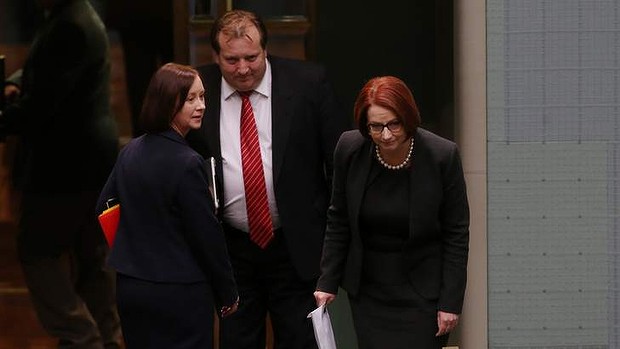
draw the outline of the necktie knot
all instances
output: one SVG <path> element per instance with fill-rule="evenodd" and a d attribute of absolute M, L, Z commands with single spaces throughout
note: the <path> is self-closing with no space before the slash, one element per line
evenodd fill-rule
<path fill-rule="evenodd" d="M 250 95 L 254 92 L 253 90 L 245 91 L 241 91 L 237 90 L 238 94 L 243 98 L 249 98 Z"/>

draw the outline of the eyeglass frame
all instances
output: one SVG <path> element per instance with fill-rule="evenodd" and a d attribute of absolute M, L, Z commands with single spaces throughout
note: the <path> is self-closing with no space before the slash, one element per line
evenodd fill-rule
<path fill-rule="evenodd" d="M 384 124 L 380 123 L 368 123 L 367 126 L 368 132 L 372 134 L 379 134 L 383 133 L 384 129 L 386 128 L 392 133 L 396 133 L 402 131 L 402 130 L 404 126 L 401 120 L 395 119 L 397 120 L 392 120 Z M 377 127 L 377 130 L 380 125 L 381 129 L 380 131 L 379 131 L 373 130 L 373 127 Z"/>

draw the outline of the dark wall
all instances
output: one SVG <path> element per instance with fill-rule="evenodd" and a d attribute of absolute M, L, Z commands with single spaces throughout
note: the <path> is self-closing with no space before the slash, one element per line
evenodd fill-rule
<path fill-rule="evenodd" d="M 413 91 L 422 115 L 423 126 L 439 133 L 449 138 L 453 138 L 453 111 L 452 20 L 453 0 L 354 0 L 334 0 L 294 1 L 272 0 L 261 2 L 261 6 L 253 9 L 267 17 L 284 11 L 289 14 L 303 12 L 304 7 L 312 8 L 314 23 L 312 41 L 308 45 L 309 59 L 320 62 L 327 67 L 347 117 L 352 118 L 352 107 L 358 91 L 369 78 L 381 75 L 394 75 L 404 80 Z M 30 42 L 35 26 L 34 0 L 0 0 L 0 5 L 7 15 L 0 15 L 0 36 L 3 42 Z M 105 16 L 105 0 L 90 0 Z M 237 5 L 253 2 L 238 0 Z M 259 11 L 262 7 L 269 8 L 264 11 Z"/>
<path fill-rule="evenodd" d="M 264 19 L 276 16 L 297 16 L 306 14 L 307 5 L 304 0 L 271 0 L 267 1 L 263 0 L 262 1 L 250 0 L 234 0 L 234 8 L 248 10 L 256 13 Z"/>
<path fill-rule="evenodd" d="M 413 92 L 422 116 L 423 126 L 439 133 L 449 138 L 453 137 L 452 6 L 452 0 L 396 0 L 374 1 L 368 0 L 346 1 L 319 0 L 316 5 L 317 9 L 316 24 L 316 55 L 313 59 L 327 66 L 332 80 L 345 109 L 351 118 L 353 105 L 357 93 L 368 79 L 381 75 L 394 75 L 405 81 Z"/>
<path fill-rule="evenodd" d="M 33 38 L 36 27 L 43 17 L 42 13 L 37 7 L 34 0 L 0 0 L 0 43 L 5 44 L 16 44 L 29 43 Z"/>

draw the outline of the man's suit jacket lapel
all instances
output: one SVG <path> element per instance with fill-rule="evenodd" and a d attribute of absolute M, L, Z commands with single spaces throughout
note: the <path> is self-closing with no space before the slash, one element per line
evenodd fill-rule
<path fill-rule="evenodd" d="M 211 156 L 215 157 L 220 164 L 221 156 L 220 136 L 219 132 L 221 104 L 221 76 L 218 69 L 211 69 L 207 74 L 206 79 L 208 79 L 206 82 L 206 110 L 205 110 L 202 129 L 206 134 L 206 138 L 209 148 L 212 152 Z"/>
<path fill-rule="evenodd" d="M 219 191 L 219 203 L 221 207 L 225 201 L 223 197 L 224 193 L 223 186 L 223 171 L 221 157 L 220 135 L 219 131 L 220 127 L 221 95 L 221 75 L 217 66 L 212 65 L 202 77 L 205 81 L 206 108 L 204 114 L 203 123 L 200 132 L 205 134 L 204 138 L 208 143 L 208 147 L 212 153 L 208 154 L 216 159 L 216 175 L 217 187 Z"/>
<path fill-rule="evenodd" d="M 294 86 L 293 82 L 288 79 L 285 72 L 281 72 L 281 67 L 276 58 L 269 57 L 272 75 L 272 94 L 271 98 L 272 118 L 272 154 L 273 176 L 274 186 L 278 181 L 282 167 L 290 133 L 291 125 L 295 116 L 292 115 Z"/>

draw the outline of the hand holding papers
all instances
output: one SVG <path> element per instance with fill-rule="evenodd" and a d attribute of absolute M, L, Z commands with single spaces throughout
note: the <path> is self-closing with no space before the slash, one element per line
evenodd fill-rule
<path fill-rule="evenodd" d="M 324 303 L 316 309 L 308 314 L 308 318 L 311 318 L 312 320 L 315 336 L 316 341 L 319 349 L 337 349 L 331 323 L 330 316 Z"/>

